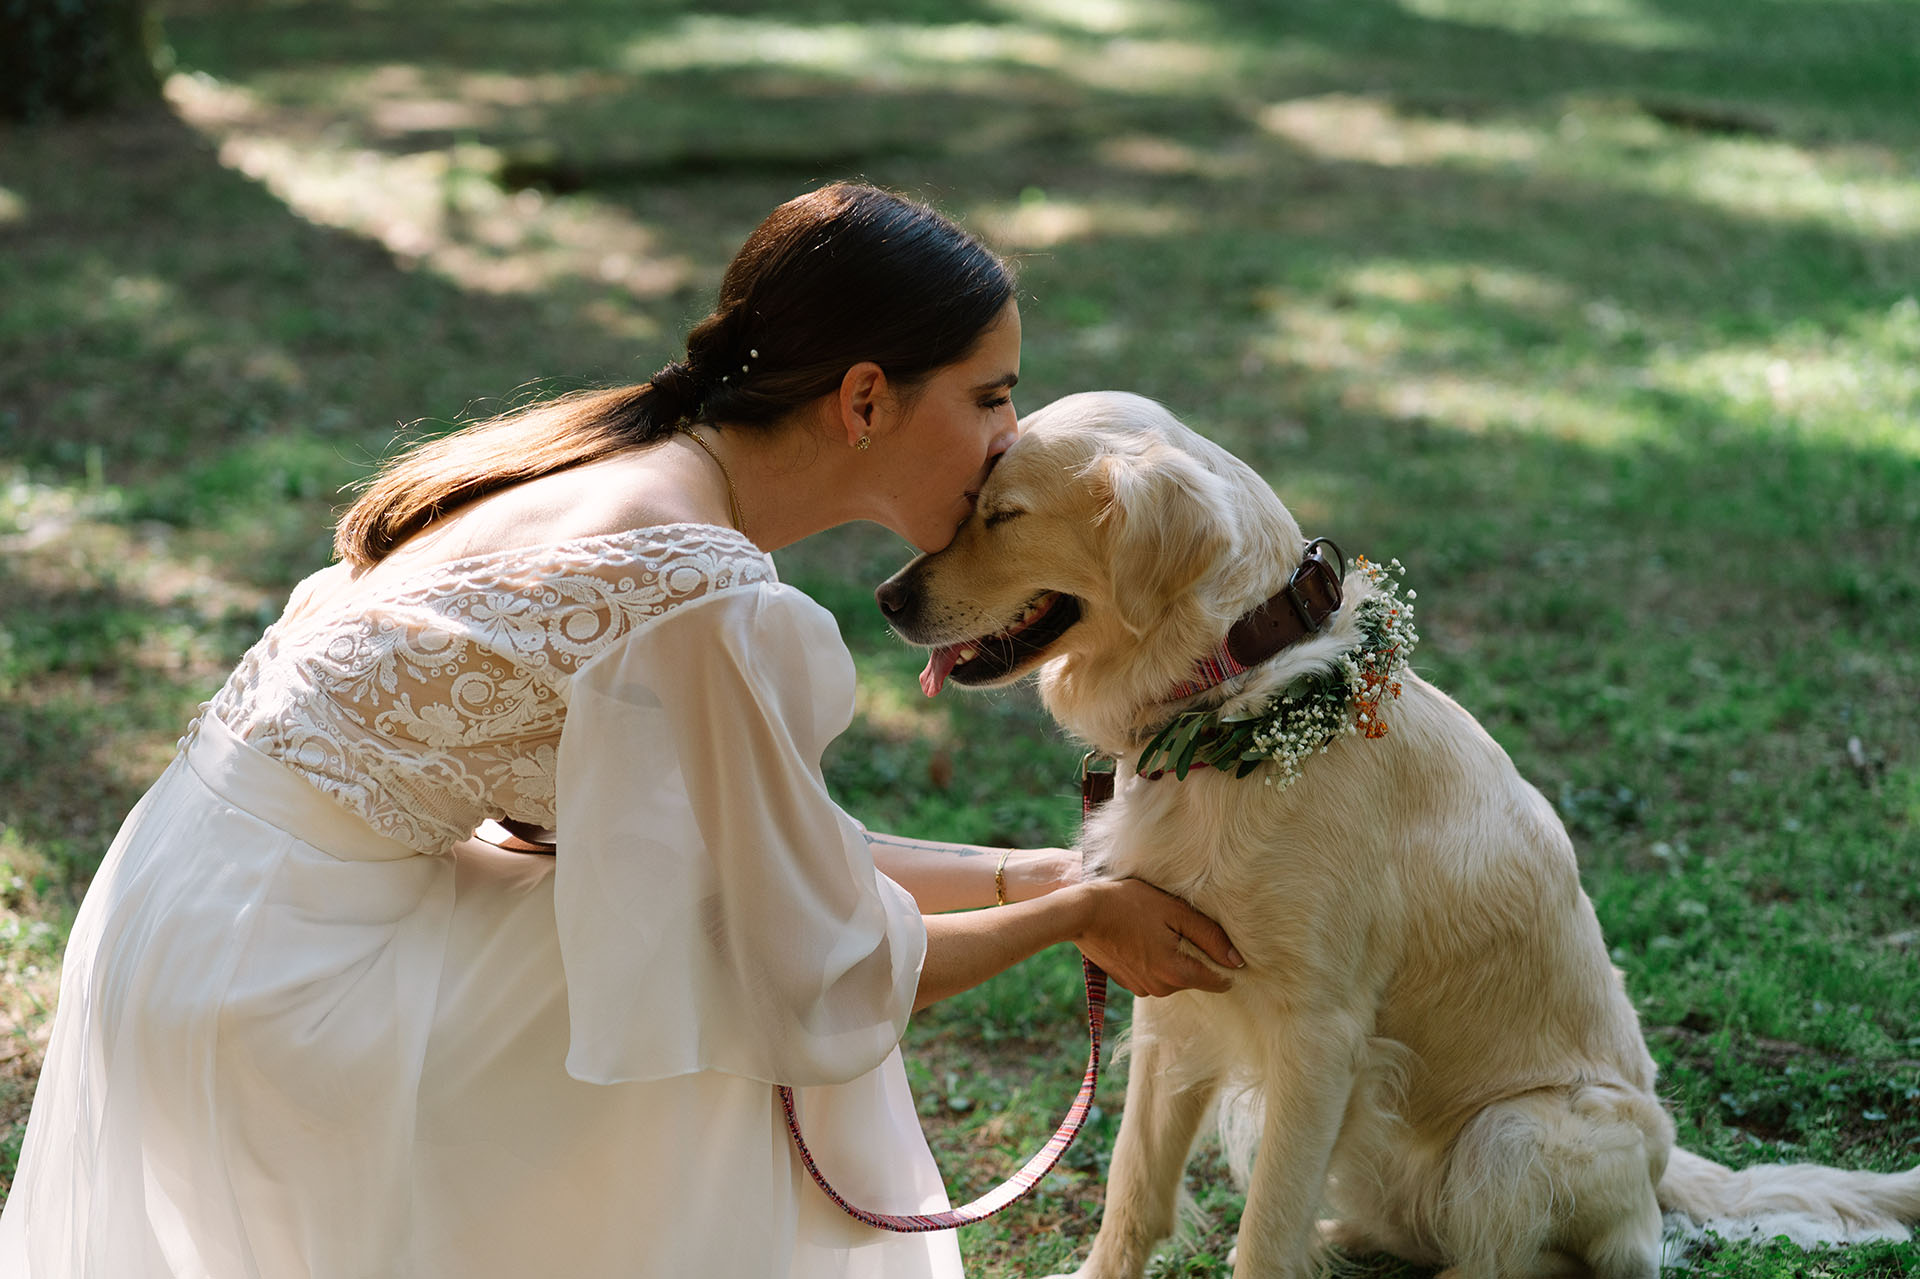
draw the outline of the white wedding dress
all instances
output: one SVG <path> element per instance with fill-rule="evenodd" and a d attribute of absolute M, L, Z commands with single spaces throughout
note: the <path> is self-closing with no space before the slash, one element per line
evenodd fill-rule
<path fill-rule="evenodd" d="M 852 665 L 829 614 L 776 579 L 771 561 L 738 533 L 709 525 L 669 525 L 443 564 L 347 608 L 325 604 L 339 565 L 308 580 L 183 739 L 181 752 L 128 818 L 85 898 L 67 949 L 59 1007 L 13 1190 L 0 1218 L 0 1276 L 11 1279 L 330 1279 L 953 1277 L 962 1273 L 952 1232 L 894 1236 L 857 1225 L 825 1199 L 791 1151 L 771 1081 L 799 1085 L 800 1118 L 825 1172 L 852 1201 L 887 1212 L 928 1213 L 947 1204 L 919 1127 L 897 1049 L 917 984 L 926 935 L 910 896 L 876 871 L 861 828 L 828 798 L 818 759 L 852 714 Z M 559 828 L 558 858 L 498 852 L 465 841 L 481 820 L 501 816 Z"/>

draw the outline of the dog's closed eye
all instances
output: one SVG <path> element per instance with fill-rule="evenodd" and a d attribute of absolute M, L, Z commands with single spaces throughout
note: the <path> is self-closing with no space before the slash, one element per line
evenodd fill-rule
<path fill-rule="evenodd" d="M 1017 508 L 1000 508 L 988 513 L 984 520 L 985 526 L 990 529 L 1025 514 L 1024 510 Z"/>

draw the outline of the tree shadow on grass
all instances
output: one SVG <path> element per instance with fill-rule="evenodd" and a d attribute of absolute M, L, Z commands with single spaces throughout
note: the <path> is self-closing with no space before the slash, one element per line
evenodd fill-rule
<path fill-rule="evenodd" d="M 0 372 L 8 409 L 0 421 L 0 453 L 44 478 L 74 482 L 90 472 L 125 492 L 127 516 L 195 527 L 259 520 L 268 538 L 225 567 L 256 582 L 286 585 L 297 566 L 314 567 L 337 488 L 389 452 L 401 423 L 417 418 L 455 419 L 543 378 L 568 375 L 552 351 L 572 350 L 587 368 L 631 361 L 633 349 L 573 315 L 564 332 L 531 344 L 527 337 L 555 321 L 537 296 L 494 296 L 412 268 L 370 238 L 314 223 L 220 160 L 212 144 L 168 113 L 12 132 L 7 184 L 27 213 L 7 234 L 0 284 L 15 300 L 3 322 L 10 349 Z M 105 180 L 73 182 L 74 156 L 83 156 Z"/>
<path fill-rule="evenodd" d="M 1116 39 L 1183 41 L 1228 49 L 1237 74 L 1192 78 L 1193 95 L 1251 88 L 1297 93 L 1336 88 L 1394 89 L 1412 83 L 1462 102 L 1554 98 L 1570 93 L 1687 93 L 1765 102 L 1790 114 L 1889 129 L 1891 136 L 1912 140 L 1910 104 L 1920 23 L 1912 7 L 1889 0 L 1866 0 L 1841 6 L 1804 0 L 1664 0 L 1609 12 L 1577 14 L 1464 1 L 1413 7 L 1381 0 L 1277 6 L 1258 0 L 1206 0 L 1083 11 L 1069 5 L 1022 6 L 1009 3 L 838 3 L 800 7 L 752 2 L 649 7 L 644 13 L 598 5 L 441 5 L 428 15 L 406 6 L 323 4 L 261 8 L 212 3 L 175 4 L 167 15 L 173 41 L 187 63 L 220 76 L 311 72 L 316 66 L 407 65 L 457 72 L 527 74 L 579 72 L 671 78 L 677 59 L 719 61 L 744 78 L 838 66 L 843 81 L 873 76 L 854 54 L 862 28 L 895 43 L 941 32 L 953 43 L 920 54 L 921 62 L 947 60 L 957 50 L 969 66 L 1032 65 L 991 37 L 1016 34 L 1033 43 L 1052 42 L 1068 62 L 1097 60 Z"/>
<path fill-rule="evenodd" d="M 1657 101 L 1715 100 L 1752 109 L 1744 126 L 1738 113 L 1719 125 L 1706 114 L 1694 122 L 1708 131 L 1808 131 L 1911 146 L 1917 138 L 1909 103 L 1920 61 L 1920 12 L 1896 0 L 1876 0 L 1837 7 L 1814 0 L 1667 0 L 1581 13 L 1554 7 L 1458 0 L 1409 5 L 1383 0 L 1274 6 L 1255 0 L 1198 0 L 1207 29 L 1270 50 L 1303 43 L 1337 56 L 1318 78 L 1322 89 L 1364 88 L 1461 106 L 1557 102 L 1574 95 L 1650 96 Z"/>
<path fill-rule="evenodd" d="M 1697 319 L 1700 288 L 1725 286 L 1727 318 L 1758 334 L 1822 312 L 1850 278 L 1864 274 L 1888 303 L 1910 286 L 1920 255 L 1911 229 L 1881 235 L 1869 225 L 1679 196 L 1638 177 L 1653 149 L 1688 155 L 1689 129 L 1664 126 L 1631 101 L 1611 101 L 1635 83 L 1684 87 L 1694 54 L 1412 14 L 1393 4 L 1294 7 L 1188 6 L 1196 21 L 1140 19 L 1139 39 L 1176 38 L 1211 55 L 1213 74 L 1123 87 L 1087 72 L 1116 42 L 1084 30 L 1048 59 L 1020 59 L 1020 40 L 1064 39 L 1056 24 L 990 7 L 926 29 L 1001 32 L 979 55 L 936 57 L 878 43 L 879 69 L 817 52 L 808 39 L 861 39 L 838 9 L 825 21 L 741 5 L 726 20 L 767 19 L 772 36 L 690 45 L 681 64 L 629 69 L 604 64 L 614 39 L 604 10 L 547 13 L 548 37 L 529 54 L 510 30 L 482 41 L 483 21 L 413 23 L 410 34 L 330 35 L 330 61 L 297 85 L 247 62 L 274 56 L 243 41 L 217 46 L 229 15 L 176 22 L 176 44 L 253 87 L 262 110 L 298 113 L 332 92 L 317 121 L 348 145 L 405 155 L 472 141 L 507 153 L 479 161 L 493 178 L 581 187 L 670 227 L 687 225 L 690 199 L 716 202 L 711 225 L 735 235 L 770 198 L 853 169 L 938 192 L 950 206 L 988 200 L 1025 186 L 1075 196 L 1081 189 L 1208 218 L 1144 238 L 1153 251 L 1125 264 L 1157 296 L 1172 275 L 1185 289 L 1217 295 L 1221 281 L 1182 248 L 1208 253 L 1219 230 L 1241 235 L 1234 283 L 1273 284 L 1273 265 L 1347 247 L 1349 255 L 1480 254 L 1558 279 L 1571 266 L 1582 289 L 1679 322 Z M 1468 80 L 1495 106 L 1463 115 L 1486 126 L 1407 158 L 1368 157 L 1365 134 L 1396 131 L 1447 105 L 1448 95 Z M 1773 75 L 1769 52 L 1796 44 L 1753 33 L 1706 46 L 1757 105 L 1825 92 L 1822 82 Z M 1596 93 L 1594 120 L 1630 134 L 1600 173 L 1554 170 L 1561 113 Z M 1849 66 L 1896 46 L 1912 11 L 1884 5 L 1849 10 L 1877 40 L 1826 39 L 1810 48 Z M 1326 121 L 1328 136 L 1294 137 L 1270 108 L 1292 96 L 1337 87 L 1372 103 Z M 659 12 L 631 22 L 638 47 L 710 18 Z M 1768 17 L 1785 31 L 1812 25 L 1817 6 L 1771 4 Z M 1887 102 L 1856 121 L 1856 141 L 1909 114 Z M 1735 8 L 1702 3 L 1688 20 L 1736 26 Z M 1311 73 L 1291 70 L 1294 45 L 1318 49 Z M 724 251 L 705 238 L 662 246 L 707 256 Z M 461 126 L 434 125 L 434 111 L 478 110 Z M 512 69 L 524 100 L 485 78 Z M 550 85 L 537 76 L 585 69 L 596 75 Z M 1332 207 L 1340 222 L 1330 236 L 1321 211 Z M 490 48 L 530 61 L 500 65 Z M 1699 164 L 1727 163 L 1702 149 Z"/>

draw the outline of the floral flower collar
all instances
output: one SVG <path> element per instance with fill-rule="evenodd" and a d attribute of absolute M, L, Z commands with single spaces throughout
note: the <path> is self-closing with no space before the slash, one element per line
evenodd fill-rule
<path fill-rule="evenodd" d="M 1236 778 L 1244 778 L 1266 763 L 1274 765 L 1262 780 L 1285 788 L 1297 780 L 1303 762 L 1313 754 L 1324 753 L 1338 736 L 1356 734 L 1375 739 L 1388 733 L 1381 707 L 1401 693 L 1400 678 L 1418 641 L 1413 614 L 1414 590 L 1401 599 L 1397 580 L 1406 571 L 1396 558 L 1383 566 L 1359 556 L 1355 565 L 1373 588 L 1353 608 L 1360 643 L 1337 658 L 1334 666 L 1307 673 L 1259 702 L 1227 711 L 1217 706 L 1179 712 L 1148 741 L 1135 766 L 1136 773 L 1151 780 L 1170 772 L 1182 780 L 1193 767 L 1231 768 Z"/>

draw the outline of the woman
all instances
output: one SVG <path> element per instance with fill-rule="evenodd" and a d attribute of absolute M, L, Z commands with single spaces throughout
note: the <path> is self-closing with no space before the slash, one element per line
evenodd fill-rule
<path fill-rule="evenodd" d="M 1135 991 L 1225 988 L 1225 978 L 1181 951 L 1183 936 L 1223 965 L 1238 962 L 1216 925 L 1143 883 L 1075 883 L 1067 852 L 943 848 L 867 833 L 826 796 L 819 753 L 851 716 L 851 663 L 828 614 L 777 580 L 767 552 L 848 519 L 875 519 L 928 549 L 950 540 L 994 460 L 1012 441 L 1021 330 L 1009 272 L 991 253 L 932 211 L 869 187 L 835 185 L 789 201 L 755 231 L 727 271 L 717 308 L 651 383 L 551 402 L 429 443 L 385 469 L 339 525 L 339 563 L 310 577 L 183 739 L 183 751 L 129 817 L 88 894 L 68 947 L 59 1014 L 0 1239 L 0 1272 L 14 1279 L 186 1277 L 958 1275 L 952 1235 L 884 1236 L 841 1217 L 791 1158 L 770 1082 L 799 1085 L 802 1120 L 823 1166 L 852 1200 L 887 1212 L 925 1212 L 945 1202 L 908 1097 L 896 1045 L 910 1011 L 1069 939 Z M 557 859 L 504 853 L 467 837 L 489 818 L 558 826 Z"/>

